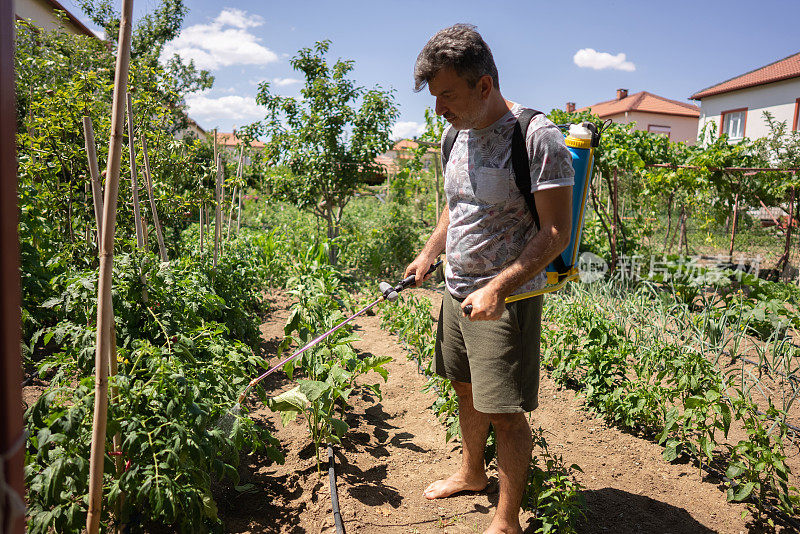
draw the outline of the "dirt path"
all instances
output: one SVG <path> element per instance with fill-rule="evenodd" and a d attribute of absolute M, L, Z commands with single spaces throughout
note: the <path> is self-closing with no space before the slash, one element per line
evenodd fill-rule
<path fill-rule="evenodd" d="M 360 352 L 393 356 L 388 383 L 382 384 L 383 400 L 364 394 L 352 399 L 353 409 L 348 417 L 351 430 L 337 451 L 338 488 L 342 516 L 348 533 L 440 533 L 481 532 L 490 522 L 497 499 L 497 473 L 490 468 L 490 485 L 484 492 L 436 501 L 426 501 L 421 492 L 430 481 L 449 475 L 459 463 L 459 445 L 444 442 L 444 430 L 428 408 L 434 397 L 421 391 L 425 382 L 394 337 L 380 329 L 378 316 L 360 317 L 356 331 L 362 340 L 354 345 Z M 748 532 L 747 520 L 740 518 L 745 506 L 727 504 L 720 481 L 702 478 L 692 465 L 664 463 L 659 445 L 610 427 L 581 408 L 581 402 L 571 390 L 560 390 L 544 375 L 540 392 L 540 407 L 534 414 L 532 425 L 545 427 L 552 451 L 563 456 L 567 464 L 576 463 L 585 471 L 577 477 L 586 488 L 586 516 L 579 526 L 580 532 L 649 533 Z M 255 532 L 318 533 L 334 531 L 327 471 L 318 477 L 313 448 L 303 422 L 297 421 L 283 428 L 278 417 L 262 406 L 254 407 L 254 417 L 280 440 L 287 456 L 285 465 L 271 465 L 260 455 L 242 457 L 240 488 L 250 488 L 241 493 L 230 486 L 220 488 L 216 493 L 226 532 Z M 265 341 L 273 350 L 282 337 L 289 302 L 283 294 L 274 293 L 273 311 L 262 328 Z M 280 375 L 265 387 L 277 393 L 293 386 Z M 533 519 L 526 513 L 522 519 L 527 533 L 537 530 Z M 438 311 L 439 295 L 427 292 Z M 376 374 L 370 380 L 383 382 Z"/>

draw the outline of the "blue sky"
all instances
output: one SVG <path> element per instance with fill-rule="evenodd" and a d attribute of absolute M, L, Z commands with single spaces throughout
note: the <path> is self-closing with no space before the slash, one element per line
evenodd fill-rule
<path fill-rule="evenodd" d="M 254 102 L 258 82 L 271 80 L 275 91 L 289 96 L 298 95 L 300 75 L 291 69 L 288 61 L 298 50 L 324 38 L 332 41 L 330 57 L 355 60 L 353 76 L 361 86 L 393 88 L 401 113 L 395 134 L 411 136 L 423 121 L 423 111 L 434 103 L 427 91 L 413 93 L 412 63 L 427 39 L 439 29 L 460 21 L 475 24 L 494 52 L 504 97 L 546 111 L 574 100 L 579 107 L 614 98 L 616 88 L 627 88 L 631 93 L 644 90 L 684 102 L 695 91 L 800 51 L 800 4 L 797 0 L 727 1 L 576 1 L 566 2 L 462 0 L 455 2 L 306 1 L 186 0 L 190 10 L 182 34 L 170 49 L 195 60 L 217 77 L 212 90 L 187 97 L 190 115 L 206 129 L 217 127 L 226 132 L 264 116 Z M 137 1 L 136 13 L 154 8 L 155 0 Z M 73 0 L 61 1 L 84 20 Z"/>

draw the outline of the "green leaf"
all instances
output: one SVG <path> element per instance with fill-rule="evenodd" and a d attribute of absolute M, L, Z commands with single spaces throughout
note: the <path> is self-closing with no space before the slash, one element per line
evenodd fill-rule
<path fill-rule="evenodd" d="M 269 408 L 276 412 L 301 412 L 305 409 L 309 402 L 309 400 L 300 390 L 300 385 L 275 397 L 269 398 L 266 403 Z"/>
<path fill-rule="evenodd" d="M 340 437 L 344 436 L 349 429 L 349 425 L 345 422 L 337 418 L 331 418 L 330 421 L 331 426 L 336 436 Z"/>
<path fill-rule="evenodd" d="M 673 444 L 667 447 L 666 447 L 664 451 L 662 452 L 662 456 L 665 461 L 670 462 L 674 461 L 678 457 L 677 444 Z"/>
<path fill-rule="evenodd" d="M 733 501 L 740 502 L 748 498 L 751 494 L 755 486 L 755 482 L 749 482 L 735 488 L 732 498 Z"/>
<path fill-rule="evenodd" d="M 299 390 L 309 402 L 314 402 L 328 390 L 331 388 L 331 385 L 323 381 L 307 380 L 299 380 Z"/>

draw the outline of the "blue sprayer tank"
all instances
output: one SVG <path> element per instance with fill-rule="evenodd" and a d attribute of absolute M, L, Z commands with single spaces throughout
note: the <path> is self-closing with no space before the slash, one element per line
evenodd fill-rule
<path fill-rule="evenodd" d="M 572 156 L 572 163 L 575 174 L 572 195 L 572 224 L 569 244 L 561 254 L 561 262 L 555 261 L 546 268 L 547 281 L 544 288 L 531 292 L 510 297 L 505 301 L 510 302 L 533 296 L 558 290 L 568 282 L 580 278 L 577 264 L 589 188 L 592 177 L 594 150 L 599 142 L 599 134 L 597 128 L 592 123 L 570 124 L 565 142 Z"/>

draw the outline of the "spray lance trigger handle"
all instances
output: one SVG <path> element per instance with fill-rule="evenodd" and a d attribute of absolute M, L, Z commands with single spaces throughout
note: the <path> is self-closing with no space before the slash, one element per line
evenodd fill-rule
<path fill-rule="evenodd" d="M 413 285 L 416 279 L 416 275 L 410 275 L 402 280 L 398 285 L 394 287 L 394 291 L 399 292 Z M 430 265 L 423 278 L 431 274 L 442 264 L 442 260 L 439 260 L 435 263 Z"/>

